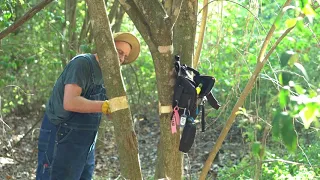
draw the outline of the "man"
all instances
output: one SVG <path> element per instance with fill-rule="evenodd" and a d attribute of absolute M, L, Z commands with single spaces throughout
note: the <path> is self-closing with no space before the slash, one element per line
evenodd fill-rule
<path fill-rule="evenodd" d="M 102 114 L 111 114 L 114 103 L 113 99 L 106 100 L 106 91 L 103 85 L 102 73 L 99 64 L 99 60 L 96 54 L 84 54 L 74 57 L 66 67 L 56 82 L 53 88 L 52 94 L 47 104 L 46 111 L 40 130 L 38 145 L 38 164 L 36 176 L 36 180 L 91 180 L 94 169 L 94 154 L 97 132 Z M 138 39 L 130 33 L 125 33 L 121 32 L 114 34 L 114 39 L 119 58 L 120 64 L 127 64 L 136 60 L 140 51 L 140 45 Z"/>

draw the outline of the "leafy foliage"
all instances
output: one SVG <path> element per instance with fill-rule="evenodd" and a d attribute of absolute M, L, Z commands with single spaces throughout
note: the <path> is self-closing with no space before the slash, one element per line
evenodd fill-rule
<path fill-rule="evenodd" d="M 295 0 L 286 11 L 284 18 L 278 20 L 276 32 L 270 43 L 274 43 L 286 29 L 294 27 L 293 31 L 284 38 L 269 59 L 268 64 L 258 78 L 256 84 L 244 105 L 239 111 L 235 128 L 241 129 L 243 138 L 250 148 L 253 161 L 249 158 L 245 158 L 238 164 L 219 173 L 222 179 L 246 179 L 253 177 L 254 171 L 253 166 L 258 160 L 267 161 L 271 159 L 285 159 L 298 162 L 303 164 L 292 164 L 276 160 L 264 163 L 262 173 L 263 179 L 272 179 L 296 177 L 305 178 L 319 176 L 319 164 L 316 160 L 319 159 L 319 142 L 315 141 L 313 145 L 305 144 L 303 154 L 298 146 L 307 142 L 303 141 L 310 132 L 318 140 L 320 101 L 319 91 L 320 87 L 319 75 L 320 67 L 319 41 L 320 27 L 319 8 L 311 9 L 318 6 L 317 2 L 305 0 Z M 213 1 L 209 4 L 210 10 L 203 47 L 200 59 L 199 70 L 202 74 L 213 75 L 217 80 L 213 92 L 223 106 L 222 111 L 207 111 L 208 128 L 219 127 L 229 115 L 233 106 L 252 73 L 256 65 L 262 42 L 275 19 L 284 0 L 277 1 L 269 0 L 258 2 L 244 0 L 237 3 L 231 1 L 217 2 Z M 53 85 L 63 68 L 63 61 L 65 53 L 61 50 L 68 43 L 64 28 L 66 23 L 64 11 L 64 1 L 54 1 L 13 33 L 1 40 L 0 48 L 0 108 L 2 116 L 19 113 L 24 114 L 35 108 L 40 108 L 47 100 Z M 136 63 L 122 67 L 123 76 L 125 81 L 130 102 L 130 107 L 134 116 L 145 116 L 144 119 L 156 120 L 158 111 L 157 85 L 152 58 L 144 41 L 139 37 L 142 42 L 141 56 Z M 10 0 L 0 1 L 0 31 L 11 25 L 37 2 L 33 1 Z M 79 35 L 85 16 L 85 1 L 77 3 L 78 12 L 75 32 Z M 128 17 L 125 14 L 121 27 L 121 31 L 128 31 L 139 34 Z M 266 145 L 259 141 L 263 136 L 263 129 L 269 125 L 273 126 L 271 133 L 274 141 L 268 140 Z M 92 40 L 88 37 L 79 42 L 81 52 L 90 52 L 93 47 Z M 318 166 L 312 169 L 308 169 L 308 164 Z M 295 154 L 282 151 L 284 147 Z M 305 153 L 309 157 L 310 163 L 306 161 Z"/>

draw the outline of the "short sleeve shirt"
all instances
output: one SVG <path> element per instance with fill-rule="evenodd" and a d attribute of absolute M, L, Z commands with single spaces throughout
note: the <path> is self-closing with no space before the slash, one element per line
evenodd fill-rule
<path fill-rule="evenodd" d="M 64 93 L 64 89 L 66 84 L 77 84 L 82 89 L 81 96 L 87 97 L 90 86 L 93 84 L 92 75 L 93 72 L 98 82 L 103 84 L 102 74 L 98 63 L 93 55 L 87 54 L 79 55 L 73 58 L 67 65 L 62 73 L 57 80 L 55 84 L 51 95 L 46 108 L 46 112 L 51 122 L 56 124 L 63 121 L 68 119 L 72 114 L 72 112 L 64 110 L 63 103 Z M 92 73 L 91 71 L 90 64 L 90 60 L 92 63 Z"/>

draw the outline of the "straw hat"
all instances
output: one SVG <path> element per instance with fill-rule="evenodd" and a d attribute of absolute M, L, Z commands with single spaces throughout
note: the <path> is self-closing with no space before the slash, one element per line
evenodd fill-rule
<path fill-rule="evenodd" d="M 123 62 L 122 65 L 131 63 L 136 60 L 139 55 L 140 51 L 140 45 L 139 41 L 132 33 L 126 32 L 119 32 L 114 34 L 113 33 L 114 39 L 114 41 L 121 41 L 126 42 L 131 45 L 131 50 L 129 55 L 126 61 Z"/>

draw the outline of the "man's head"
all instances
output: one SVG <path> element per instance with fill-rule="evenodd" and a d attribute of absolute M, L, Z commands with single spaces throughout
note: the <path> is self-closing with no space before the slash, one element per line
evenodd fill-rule
<path fill-rule="evenodd" d="M 139 41 L 133 34 L 126 32 L 118 32 L 113 35 L 114 37 L 115 44 L 120 60 L 120 64 L 125 65 L 123 64 L 128 64 L 136 60 L 139 55 L 140 51 L 140 45 Z"/>

